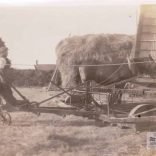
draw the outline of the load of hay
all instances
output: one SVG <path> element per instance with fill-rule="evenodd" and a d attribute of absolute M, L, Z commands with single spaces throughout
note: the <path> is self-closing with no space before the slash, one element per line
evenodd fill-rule
<path fill-rule="evenodd" d="M 87 64 L 91 65 L 109 63 L 114 63 L 112 62 L 122 59 L 120 58 L 125 58 L 130 54 L 132 47 L 134 38 L 132 36 L 116 34 L 112 35 L 104 34 L 90 34 L 92 35 L 76 36 L 70 37 L 63 40 L 59 42 L 56 48 L 57 62 L 57 66 L 61 74 L 61 78 L 62 84 L 63 87 L 67 87 L 76 86 L 79 82 L 80 84 L 80 78 L 78 70 L 78 66 L 71 66 L 74 65 L 80 65 Z"/>

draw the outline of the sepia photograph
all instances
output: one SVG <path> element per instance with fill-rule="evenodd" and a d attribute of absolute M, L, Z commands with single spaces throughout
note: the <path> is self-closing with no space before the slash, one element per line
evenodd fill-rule
<path fill-rule="evenodd" d="M 0 156 L 156 156 L 156 0 L 0 0 L 0 135 Z"/>

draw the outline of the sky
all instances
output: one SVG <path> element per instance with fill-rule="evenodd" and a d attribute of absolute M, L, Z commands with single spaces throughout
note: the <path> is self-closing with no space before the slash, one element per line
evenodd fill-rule
<path fill-rule="evenodd" d="M 56 63 L 55 48 L 59 41 L 66 37 L 70 36 L 79 35 L 89 34 L 110 33 L 130 34 L 134 35 L 136 33 L 138 17 L 138 7 L 141 2 L 134 0 L 104 0 L 106 1 L 100 0 L 0 0 L 0 37 L 5 41 L 6 45 L 9 49 L 9 57 L 16 68 L 32 68 L 36 60 L 38 60 L 40 64 L 49 64 Z"/>

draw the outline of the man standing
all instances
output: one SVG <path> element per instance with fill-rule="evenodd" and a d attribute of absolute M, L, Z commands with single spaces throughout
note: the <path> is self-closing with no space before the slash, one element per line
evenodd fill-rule
<path fill-rule="evenodd" d="M 1 46 L 0 49 L 0 94 L 6 102 L 7 104 L 11 106 L 11 105 L 15 106 L 17 105 L 17 101 L 15 97 L 14 97 L 10 86 L 5 73 L 6 73 L 6 71 L 10 68 L 11 64 L 10 60 L 7 58 L 8 54 L 8 48 L 4 46 Z"/>

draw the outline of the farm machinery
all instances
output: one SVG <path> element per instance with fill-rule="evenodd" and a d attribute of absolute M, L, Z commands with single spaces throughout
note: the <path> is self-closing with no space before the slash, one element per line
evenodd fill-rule
<path fill-rule="evenodd" d="M 156 122 L 156 101 L 153 97 L 153 100 L 144 98 L 147 90 L 154 92 L 154 89 L 131 89 L 126 87 L 120 88 L 116 87 L 116 86 L 129 83 L 139 83 L 147 86 L 147 82 L 137 82 L 135 77 L 131 77 L 123 79 L 120 81 L 116 81 L 116 74 L 124 76 L 123 71 L 127 73 L 128 69 L 130 75 L 134 72 L 127 67 L 133 68 L 133 63 L 129 66 L 129 63 L 125 62 L 121 66 L 119 65 L 115 68 L 111 64 L 109 69 L 113 71 L 107 79 L 110 80 L 109 78 L 115 81 L 106 85 L 102 86 L 96 86 L 90 85 L 89 81 L 77 86 L 78 87 L 64 88 L 58 86 L 52 81 L 50 82 L 60 90 L 60 92 L 52 96 L 39 102 L 29 100 L 24 96 L 10 83 L 10 87 L 22 98 L 22 103 L 17 104 L 18 111 L 32 112 L 38 115 L 41 113 L 51 113 L 64 116 L 65 115 L 70 115 L 70 114 L 84 117 L 105 123 L 130 123 L 128 124 L 149 122 L 151 123 Z M 155 26 L 156 20 L 156 7 L 147 6 L 142 8 L 140 18 L 138 30 L 136 40 L 135 51 L 133 58 L 148 58 L 143 60 L 145 62 L 137 62 L 142 72 L 143 68 L 142 63 L 146 63 L 146 72 L 149 72 L 150 66 L 155 68 L 156 64 L 152 62 L 156 61 L 153 58 L 151 65 L 149 66 L 149 54 L 154 57 L 156 52 L 155 36 L 156 32 Z M 68 95 L 66 99 L 61 101 L 68 107 L 52 107 L 54 106 L 46 107 L 41 105 L 46 102 L 64 95 Z M 11 124 L 11 117 L 9 111 L 4 111 L 3 104 L 0 108 L 0 116 L 3 123 L 7 124 Z M 140 98 L 133 97 L 138 93 L 141 94 Z M 154 81 L 149 84 L 153 87 Z M 105 64 L 105 67 L 108 67 L 108 65 Z M 130 95 L 134 96 L 130 98 Z M 102 69 L 102 66 L 99 68 Z M 144 78 L 141 80 L 145 80 Z"/>
<path fill-rule="evenodd" d="M 59 115 L 63 116 L 70 115 L 74 115 L 84 117 L 95 120 L 101 123 L 108 123 L 106 124 L 112 123 L 135 124 L 149 122 L 151 123 L 156 122 L 156 109 L 154 100 L 147 100 L 141 101 L 142 97 L 136 101 L 135 97 L 131 97 L 134 98 L 130 100 L 131 93 L 137 92 L 142 92 L 143 95 L 146 90 L 140 89 L 122 89 L 112 88 L 112 85 L 116 85 L 114 84 L 103 87 L 97 87 L 91 86 L 89 82 L 86 83 L 77 87 L 64 89 L 58 86 L 53 82 L 51 82 L 55 85 L 60 89 L 60 92 L 55 95 L 41 101 L 40 102 L 30 101 L 17 90 L 14 86 L 10 84 L 10 86 L 21 98 L 23 102 L 21 104 L 17 105 L 18 111 L 35 113 L 36 115 L 40 115 L 40 113 L 50 113 Z M 46 107 L 41 105 L 44 103 L 60 96 L 66 94 L 67 98 L 63 101 L 67 107 L 53 107 L 50 106 Z M 1 105 L 0 110 L 0 116 L 1 120 L 4 124 L 11 125 L 11 116 L 9 111 L 3 109 L 3 105 Z M 131 79 L 122 81 L 117 83 L 131 82 L 134 78 Z M 121 93 L 125 97 L 121 99 Z"/>

